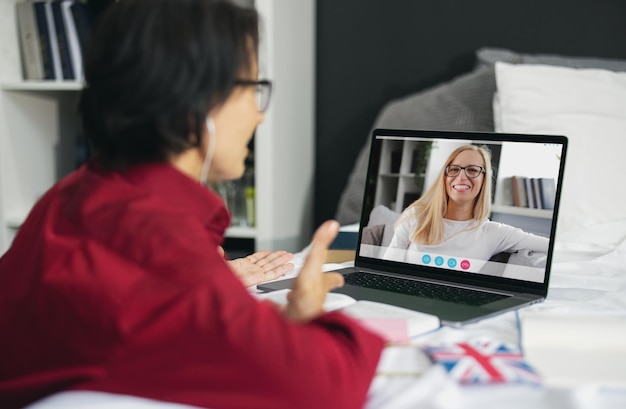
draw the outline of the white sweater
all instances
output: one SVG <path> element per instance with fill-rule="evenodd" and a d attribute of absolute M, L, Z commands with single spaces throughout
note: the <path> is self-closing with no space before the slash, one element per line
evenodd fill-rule
<path fill-rule="evenodd" d="M 511 251 L 526 250 L 546 253 L 548 249 L 548 239 L 540 236 L 525 232 L 518 228 L 486 219 L 477 227 L 473 227 L 475 220 L 463 221 L 457 221 L 444 219 L 444 240 L 439 245 L 422 245 L 412 242 L 410 238 L 417 226 L 417 219 L 413 218 L 395 227 L 392 240 L 383 258 L 390 259 L 412 261 L 409 253 L 418 252 L 414 254 L 432 253 L 434 255 L 445 255 L 485 261 L 489 260 L 494 255 L 503 251 Z M 393 249 L 408 250 L 399 252 Z"/>

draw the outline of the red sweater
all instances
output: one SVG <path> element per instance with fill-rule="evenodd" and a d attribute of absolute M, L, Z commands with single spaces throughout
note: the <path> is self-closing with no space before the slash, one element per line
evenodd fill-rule
<path fill-rule="evenodd" d="M 37 203 L 9 249 L 0 260 L 0 408 L 16 408 L 60 390 L 88 390 L 110 392 L 213 408 L 357 408 L 363 405 L 384 341 L 339 312 L 326 314 L 305 325 L 288 321 L 271 304 L 254 299 L 217 252 L 230 218 L 218 196 L 167 164 L 143 165 L 122 173 L 103 173 L 90 163 L 58 183 Z"/>

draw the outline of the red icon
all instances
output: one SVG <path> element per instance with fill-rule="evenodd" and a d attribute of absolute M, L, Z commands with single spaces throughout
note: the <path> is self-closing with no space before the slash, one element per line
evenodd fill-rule
<path fill-rule="evenodd" d="M 470 268 L 470 264 L 469 260 L 466 259 L 461 261 L 460 266 L 463 270 L 468 270 Z"/>

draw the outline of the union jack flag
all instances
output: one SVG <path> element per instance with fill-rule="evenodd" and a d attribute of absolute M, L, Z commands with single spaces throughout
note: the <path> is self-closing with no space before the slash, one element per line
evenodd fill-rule
<path fill-rule="evenodd" d="M 465 342 L 449 344 L 431 344 L 424 347 L 425 351 L 435 363 L 441 364 L 452 377 L 462 384 L 495 383 L 503 383 L 507 382 L 539 384 L 541 379 L 537 372 L 528 364 L 524 360 L 519 348 L 513 345 L 483 338 L 479 338 Z"/>

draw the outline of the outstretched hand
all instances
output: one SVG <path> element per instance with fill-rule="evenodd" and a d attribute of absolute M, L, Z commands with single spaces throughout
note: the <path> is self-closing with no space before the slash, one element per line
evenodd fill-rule
<path fill-rule="evenodd" d="M 260 251 L 245 257 L 227 261 L 234 273 L 243 283 L 247 287 L 273 280 L 282 276 L 295 267 L 290 262 L 293 258 L 293 254 L 285 251 L 278 251 L 274 252 L 264 251 Z M 223 255 L 223 250 L 220 246 L 219 250 Z"/>
<path fill-rule="evenodd" d="M 325 261 L 327 249 L 339 230 L 339 225 L 336 221 L 330 220 L 321 225 L 314 234 L 309 254 L 299 274 L 294 281 L 292 290 L 287 296 L 288 302 L 284 313 L 290 318 L 296 321 L 305 322 L 314 318 L 323 313 L 323 305 L 327 292 L 344 284 L 343 276 L 335 272 L 327 273 L 322 272 L 322 265 Z"/>

